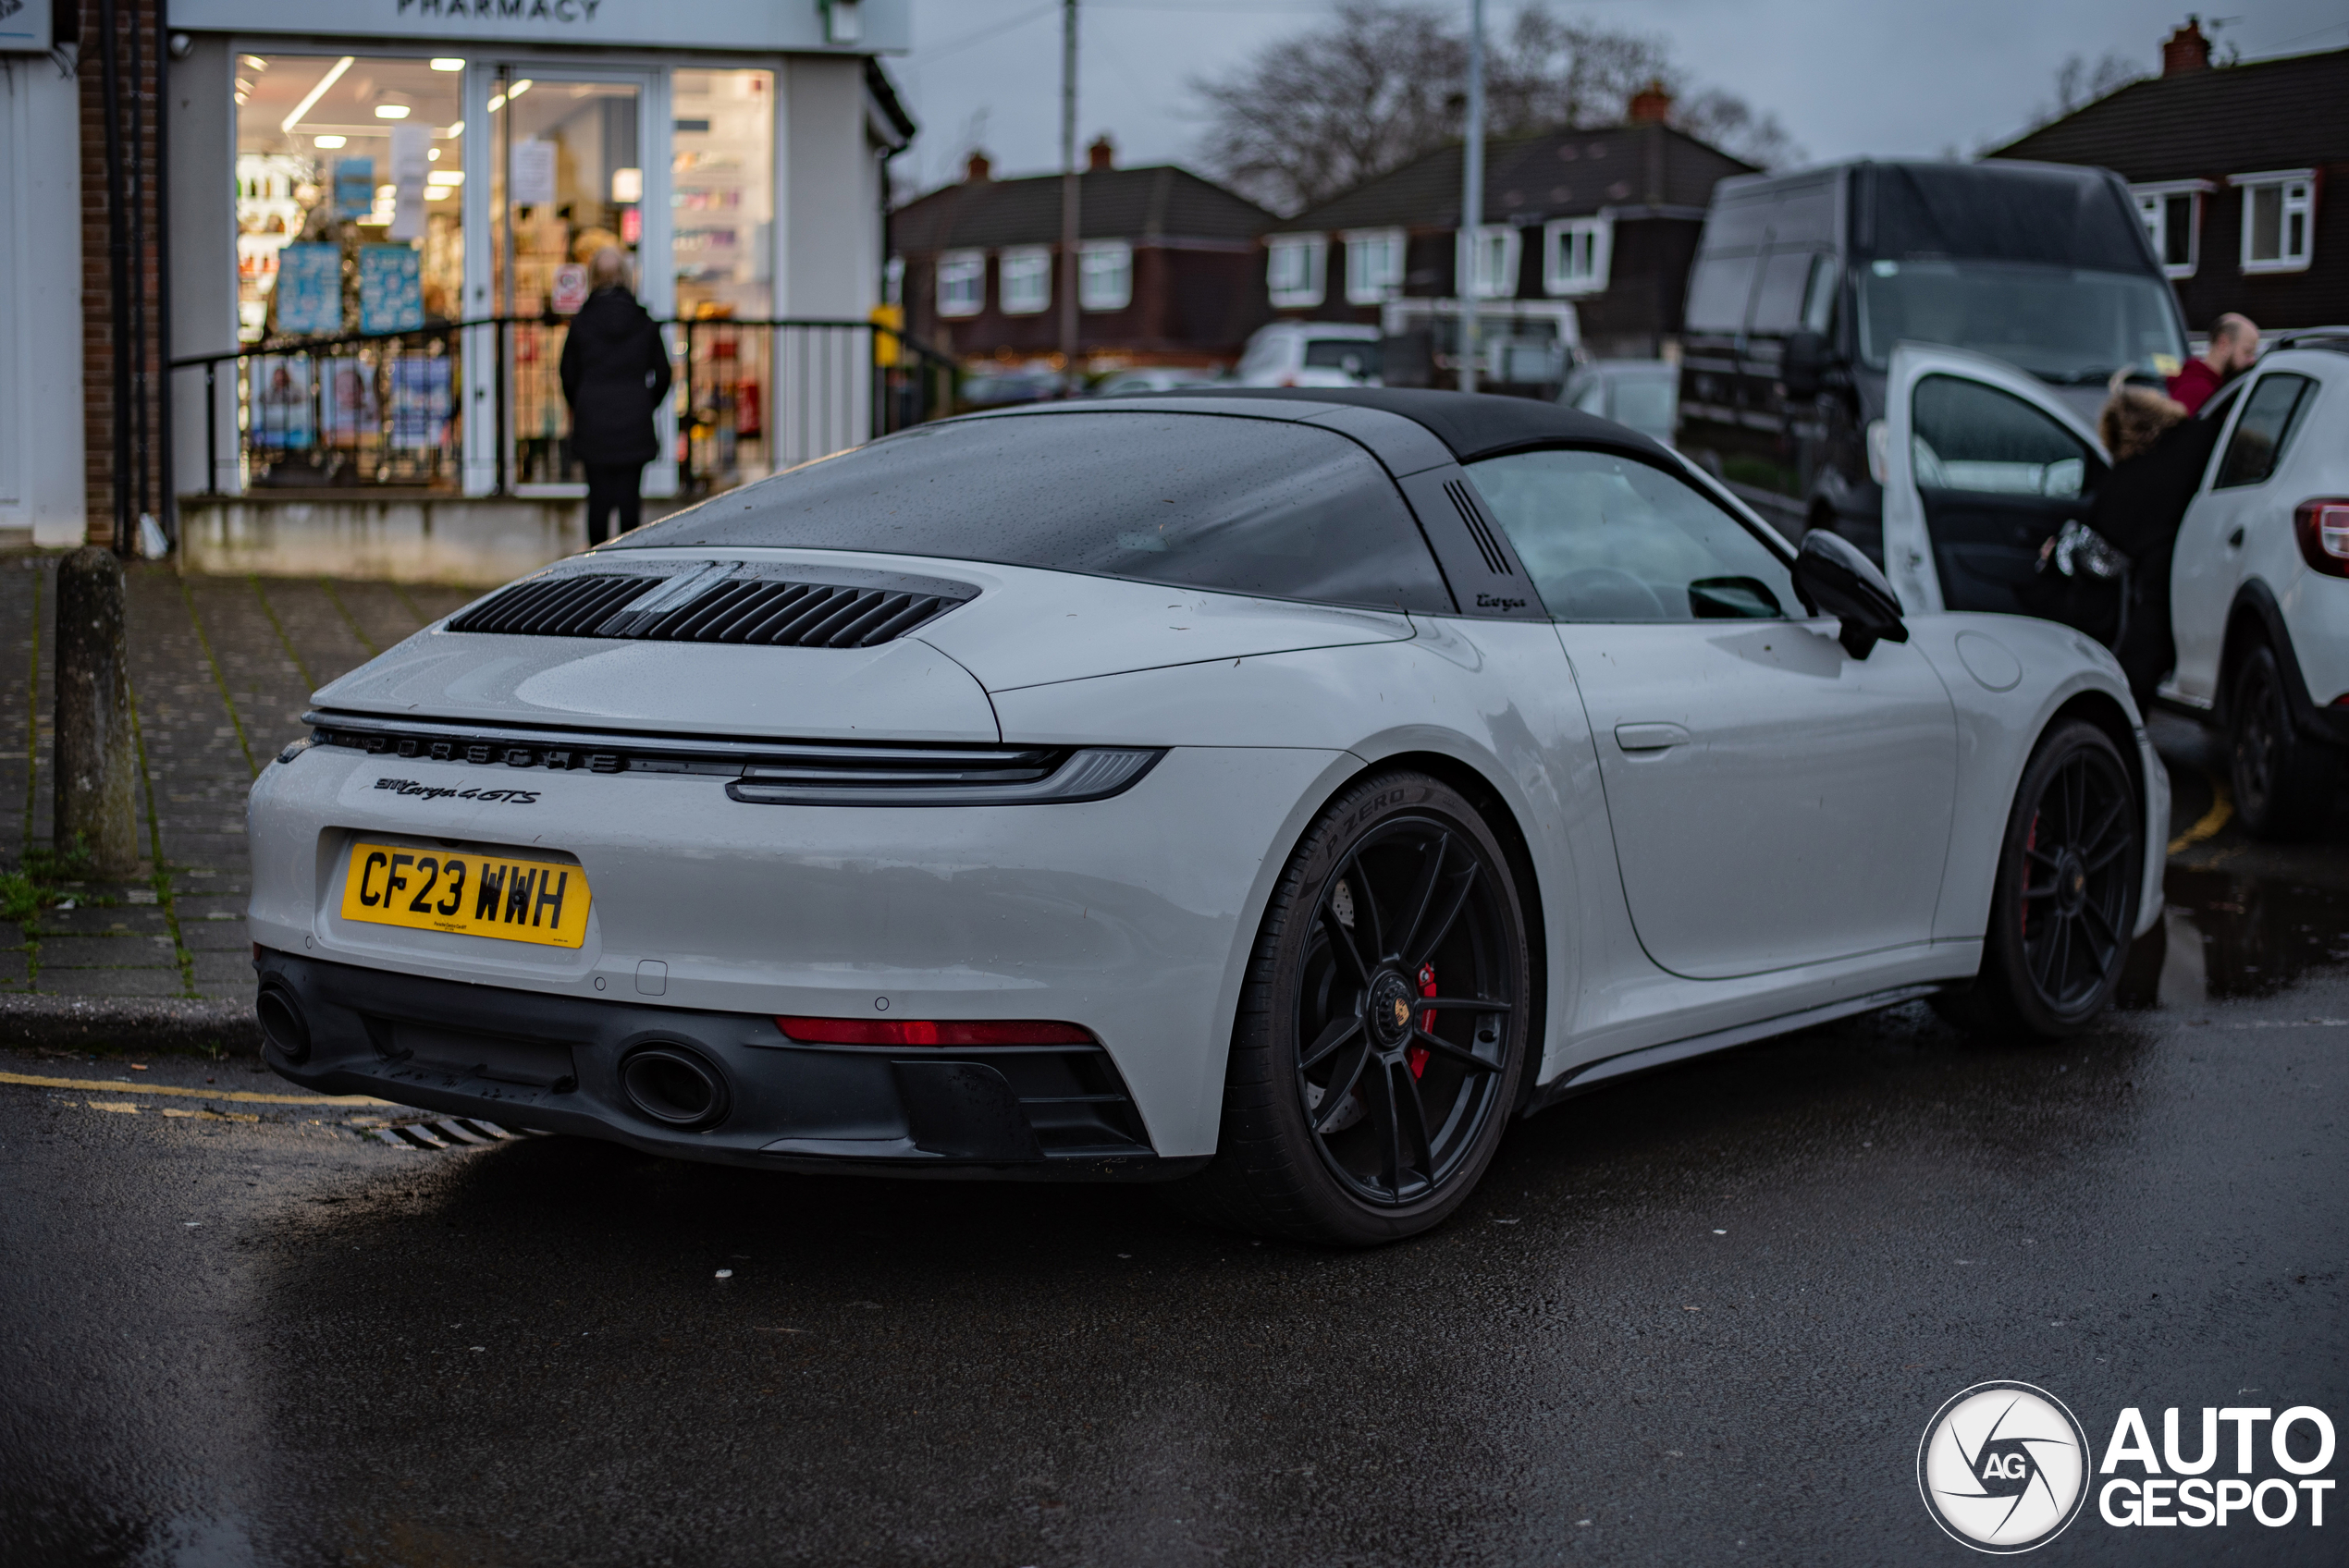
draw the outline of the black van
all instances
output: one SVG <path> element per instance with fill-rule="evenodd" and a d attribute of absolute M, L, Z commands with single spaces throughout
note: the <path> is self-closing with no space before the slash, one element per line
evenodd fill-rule
<path fill-rule="evenodd" d="M 1886 418 L 1887 368 L 1895 344 L 1906 340 L 1993 355 L 2040 379 L 2092 423 L 2111 373 L 2124 364 L 2147 376 L 2174 374 L 2185 352 L 2184 322 L 2124 184 L 2109 170 L 2019 162 L 1888 163 L 1863 161 L 1787 175 L 1731 178 L 1716 184 L 1688 287 L 1679 447 L 1739 492 L 1792 538 L 1818 526 L 1831 528 L 1882 561 L 1882 452 L 1871 477 L 1870 426 Z M 2010 603 L 1951 604 L 1950 608 L 2011 608 Z"/>

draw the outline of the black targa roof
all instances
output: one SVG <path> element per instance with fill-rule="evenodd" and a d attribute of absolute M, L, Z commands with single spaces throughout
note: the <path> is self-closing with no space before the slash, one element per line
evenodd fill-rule
<path fill-rule="evenodd" d="M 1567 444 L 1614 448 L 1649 454 L 1661 450 L 1654 441 L 1620 424 L 1558 404 L 1515 397 L 1436 390 L 1373 387 L 1199 387 L 1167 395 L 1186 398 L 1264 398 L 1353 406 L 1384 410 L 1412 420 L 1432 433 L 1462 462 L 1531 447 Z"/>

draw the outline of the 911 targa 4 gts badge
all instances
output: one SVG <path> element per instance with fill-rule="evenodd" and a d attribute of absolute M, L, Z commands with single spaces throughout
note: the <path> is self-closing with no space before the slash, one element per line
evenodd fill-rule
<path fill-rule="evenodd" d="M 488 802 L 500 802 L 512 804 L 524 805 L 536 803 L 541 792 L 530 790 L 457 788 L 426 785 L 415 780 L 386 778 L 377 779 L 374 788 L 396 791 L 400 796 L 430 799 L 450 798 Z"/>

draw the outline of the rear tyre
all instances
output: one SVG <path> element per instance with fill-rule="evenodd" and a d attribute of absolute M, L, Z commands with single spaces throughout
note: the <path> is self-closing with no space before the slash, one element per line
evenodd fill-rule
<path fill-rule="evenodd" d="M 2237 815 L 2253 837 L 2273 841 L 2293 841 L 2309 838 L 2323 826 L 2339 773 L 2336 756 L 2326 747 L 2303 736 L 2294 722 L 2292 700 L 2279 663 L 2270 648 L 2264 642 L 2252 647 L 2236 674 L 2230 704 L 2230 772 Z"/>
<path fill-rule="evenodd" d="M 1982 971 L 1972 986 L 1937 1000 L 1943 1016 L 1977 1032 L 2061 1038 L 2084 1029 L 2110 1002 L 2125 968 L 2138 909 L 2146 849 L 2142 803 L 2119 749 L 2101 729 L 2072 719 L 2049 729 L 2025 767 L 2001 847 Z"/>
<path fill-rule="evenodd" d="M 1310 827 L 1275 888 L 1253 951 L 1236 1021 L 1217 1154 L 1203 1173 L 1161 1190 L 1179 1212 L 1206 1222 L 1323 1245 L 1368 1246 L 1403 1239 L 1442 1223 L 1482 1177 L 1519 1097 L 1529 1054 L 1532 971 L 1518 884 L 1502 846 L 1476 809 L 1456 790 L 1424 773 L 1396 771 L 1369 777 L 1346 790 Z"/>

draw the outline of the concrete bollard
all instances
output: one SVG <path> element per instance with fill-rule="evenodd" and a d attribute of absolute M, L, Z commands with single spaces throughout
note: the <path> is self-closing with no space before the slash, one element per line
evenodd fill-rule
<path fill-rule="evenodd" d="M 61 853 L 80 836 L 92 853 L 92 874 L 105 879 L 129 879 L 140 874 L 136 815 L 137 761 L 127 661 L 124 571 L 120 561 L 107 549 L 92 546 L 76 551 L 59 564 L 56 625 L 55 838 Z"/>

